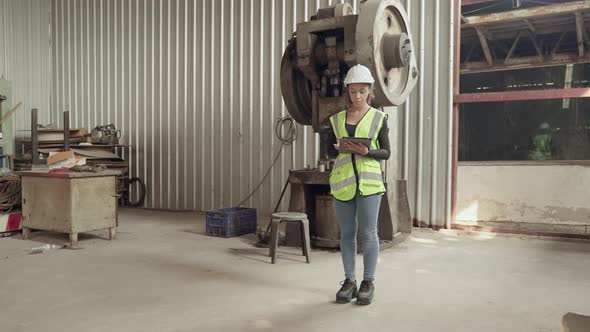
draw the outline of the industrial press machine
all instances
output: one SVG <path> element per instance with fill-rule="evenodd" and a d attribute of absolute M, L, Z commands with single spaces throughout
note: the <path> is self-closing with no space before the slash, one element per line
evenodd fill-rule
<path fill-rule="evenodd" d="M 311 126 L 320 137 L 319 168 L 291 171 L 289 175 L 291 190 L 290 211 L 307 213 L 309 217 L 312 245 L 319 247 L 335 248 L 339 246 L 339 231 L 333 210 L 333 199 L 329 194 L 329 174 L 334 162 L 329 156 L 330 148 L 327 138 L 331 131 L 329 117 L 345 109 L 344 88 L 344 78 L 349 68 L 357 64 L 362 64 L 370 69 L 375 80 L 372 106 L 379 108 L 402 105 L 416 84 L 419 74 L 414 53 L 408 18 L 399 0 L 361 0 L 360 14 L 354 14 L 352 6 L 346 3 L 319 9 L 309 21 L 298 24 L 296 31 L 285 49 L 281 65 L 281 88 L 284 101 L 291 116 L 300 124 Z M 380 208 L 378 230 L 382 248 L 386 248 L 403 239 L 403 235 L 412 232 L 404 180 L 395 179 L 395 174 L 387 171 L 387 162 L 383 167 L 387 191 Z M 297 228 L 287 227 L 287 245 L 297 245 L 300 240 Z M 397 156 L 392 154 L 390 162 L 396 162 Z"/>

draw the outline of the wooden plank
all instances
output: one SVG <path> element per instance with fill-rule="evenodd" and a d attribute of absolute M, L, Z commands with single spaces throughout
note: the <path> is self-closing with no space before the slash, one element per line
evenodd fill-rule
<path fill-rule="evenodd" d="M 70 180 L 56 179 L 42 179 L 30 177 L 22 177 L 22 196 L 23 202 L 22 207 L 23 219 L 22 226 L 27 228 L 66 233 L 71 233 L 71 223 L 70 212 L 72 207 L 71 202 L 72 193 L 70 188 L 66 182 Z"/>
<path fill-rule="evenodd" d="M 66 151 L 64 152 L 59 152 L 55 154 L 51 155 L 47 158 L 47 163 L 48 165 L 52 165 L 61 161 L 67 160 L 74 157 L 74 152 L 72 151 Z"/>
<path fill-rule="evenodd" d="M 476 30 L 479 37 L 482 48 L 484 52 L 484 54 L 489 65 L 493 65 L 493 60 L 489 46 L 485 34 L 481 28 L 477 27 L 476 26 Z"/>
<path fill-rule="evenodd" d="M 71 179 L 72 194 L 72 217 L 74 221 L 73 228 L 73 232 L 84 232 L 108 228 L 113 228 L 116 226 L 117 186 L 117 179 L 114 177 L 103 177 L 101 178 L 93 178 Z"/>
<path fill-rule="evenodd" d="M 500 102 L 515 101 L 538 100 L 573 98 L 590 98 L 590 88 L 572 88 L 570 89 L 560 89 L 538 90 L 518 91 L 498 92 L 484 93 L 462 94 L 455 96 L 455 102 L 460 104 L 465 103 Z"/>
<path fill-rule="evenodd" d="M 33 171 L 29 171 L 15 172 L 24 178 L 27 177 L 36 177 L 59 178 L 84 178 L 103 177 L 116 176 L 121 175 L 121 172 L 117 170 L 107 170 L 99 172 L 84 172 L 54 173 L 49 173 L 48 170 L 37 170 Z"/>
<path fill-rule="evenodd" d="M 114 158 L 119 158 L 116 153 L 111 152 L 108 148 L 107 150 L 98 148 L 96 149 L 84 149 L 72 148 L 70 149 L 79 155 L 92 158 L 100 158 L 98 159 L 107 158 L 107 159 Z"/>
<path fill-rule="evenodd" d="M 577 43 L 578 47 L 578 51 L 579 57 L 583 57 L 584 55 L 584 21 L 581 11 L 580 13 L 579 11 L 575 13 L 576 21 Z"/>
<path fill-rule="evenodd" d="M 466 22 L 462 27 L 467 27 L 488 24 L 492 24 L 506 22 L 517 21 L 526 19 L 530 19 L 538 17 L 558 15 L 563 14 L 569 14 L 584 10 L 590 9 L 590 1 L 578 1 L 566 3 L 562 3 L 553 5 L 541 6 L 524 9 L 509 11 L 498 13 L 488 14 L 477 16 L 466 17 Z"/>

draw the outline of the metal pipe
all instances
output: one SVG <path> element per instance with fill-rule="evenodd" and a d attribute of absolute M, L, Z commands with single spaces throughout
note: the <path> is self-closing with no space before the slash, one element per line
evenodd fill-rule
<path fill-rule="evenodd" d="M 39 144 L 38 139 L 38 109 L 35 108 L 31 110 L 31 127 L 32 157 L 32 164 L 34 165 L 39 164 L 40 159 L 39 161 L 38 144 Z"/>
<path fill-rule="evenodd" d="M 453 158 L 453 146 L 452 148 L 453 138 L 454 90 L 454 86 L 455 67 L 460 66 L 460 63 L 455 62 L 455 46 L 458 42 L 455 40 L 457 27 L 456 14 L 455 12 L 459 12 L 461 7 L 456 5 L 462 0 L 455 0 L 450 2 L 450 18 L 449 41 L 449 54 L 450 64 L 448 73 L 449 77 L 449 82 L 453 87 L 453 89 L 448 89 L 448 119 L 447 126 L 448 130 L 447 143 L 447 157 L 448 159 L 446 177 L 445 217 L 445 228 L 451 229 L 452 211 L 452 188 L 454 185 L 452 180 Z"/>
<path fill-rule="evenodd" d="M 418 126 L 418 134 L 417 141 L 418 139 L 417 168 L 416 203 L 416 210 L 415 214 L 418 225 L 420 225 L 421 220 L 422 186 L 422 164 L 423 142 L 423 123 L 424 101 L 424 79 L 420 79 L 419 91 L 418 120 L 417 118 Z M 425 0 L 420 0 L 420 60 L 419 68 L 424 71 L 425 39 L 424 27 L 425 27 L 425 6 Z"/>
<path fill-rule="evenodd" d="M 409 165 L 409 138 L 410 116 L 410 110 L 411 100 L 409 97 L 404 104 L 403 123 L 403 156 L 402 175 L 402 179 L 408 181 Z M 405 1 L 406 5 L 406 10 L 411 23 L 413 21 L 411 18 L 411 11 L 412 7 L 411 5 L 411 1 Z"/>
<path fill-rule="evenodd" d="M 454 99 L 453 104 L 453 111 L 451 119 L 452 136 L 452 142 L 451 187 L 451 201 L 450 218 L 447 222 L 447 228 L 451 228 L 456 218 L 457 194 L 457 174 L 458 160 L 459 126 L 459 103 L 458 105 Z M 453 22 L 454 30 L 454 45 L 453 78 L 453 92 L 454 96 L 459 95 L 460 91 L 460 53 L 461 25 L 460 21 L 461 11 L 460 0 L 454 0 L 455 7 L 454 8 Z"/>
<path fill-rule="evenodd" d="M 69 111 L 65 111 L 63 112 L 64 130 L 64 151 L 69 151 L 70 149 L 70 143 L 70 120 Z"/>
<path fill-rule="evenodd" d="M 434 85 L 433 98 L 434 102 L 433 109 L 433 124 L 432 147 L 432 167 L 430 211 L 430 219 L 433 224 L 436 224 L 435 216 L 438 216 L 435 212 L 437 200 L 438 151 L 436 145 L 438 138 L 438 128 L 439 106 L 438 100 L 439 98 L 439 56 L 440 38 L 435 34 L 434 59 Z M 434 28 L 437 34 L 439 33 L 440 13 L 440 5 L 439 1 L 434 1 L 435 6 L 434 23 Z"/>

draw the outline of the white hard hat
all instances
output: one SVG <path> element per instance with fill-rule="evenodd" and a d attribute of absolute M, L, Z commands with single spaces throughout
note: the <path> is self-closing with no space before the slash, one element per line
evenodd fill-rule
<path fill-rule="evenodd" d="M 550 125 L 546 122 L 545 122 L 541 124 L 539 128 L 542 129 L 549 129 L 550 127 Z"/>
<path fill-rule="evenodd" d="M 349 69 L 347 73 L 344 82 L 345 87 L 350 84 L 357 83 L 363 83 L 372 84 L 374 83 L 374 79 L 369 69 L 363 65 L 357 64 Z"/>

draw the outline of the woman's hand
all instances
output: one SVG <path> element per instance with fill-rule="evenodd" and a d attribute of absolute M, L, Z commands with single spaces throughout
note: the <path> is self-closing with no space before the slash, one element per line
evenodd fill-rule
<path fill-rule="evenodd" d="M 346 150 L 346 151 L 350 151 L 355 154 L 362 155 L 364 156 L 368 154 L 369 150 L 366 146 L 360 143 L 348 142 L 343 142 L 342 148 Z"/>
<path fill-rule="evenodd" d="M 339 139 L 337 139 L 337 143 L 332 145 L 334 146 L 334 148 L 338 151 L 340 151 L 339 143 Z"/>

